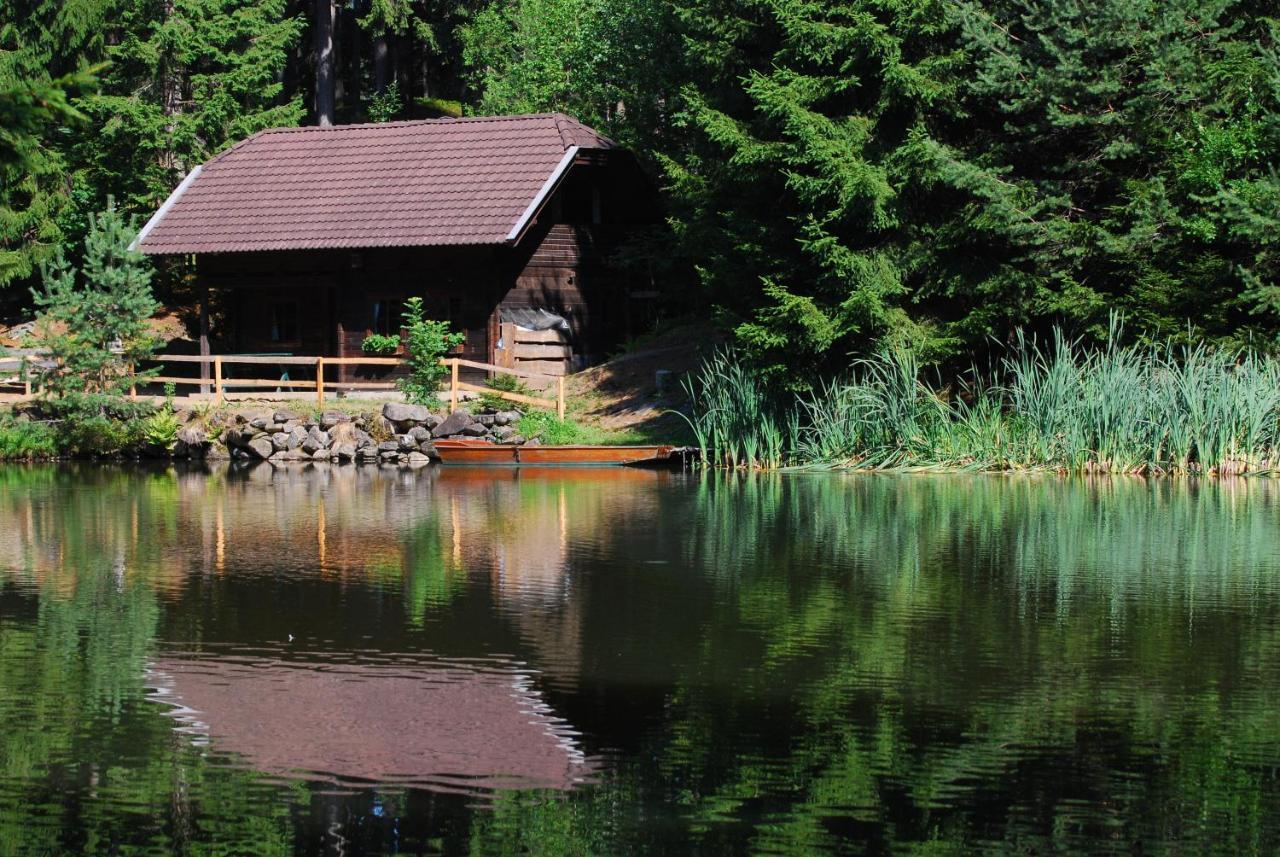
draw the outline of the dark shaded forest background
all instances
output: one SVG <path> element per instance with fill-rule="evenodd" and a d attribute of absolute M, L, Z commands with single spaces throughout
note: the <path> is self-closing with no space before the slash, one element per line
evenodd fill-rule
<path fill-rule="evenodd" d="M 53 249 L 81 245 L 90 215 L 112 198 L 126 211 L 147 217 L 191 168 L 262 127 L 553 110 L 574 114 L 635 150 L 662 192 L 668 223 L 630 248 L 667 295 L 667 313 L 712 315 L 764 371 L 788 375 L 845 366 L 851 354 L 903 343 L 930 361 L 963 363 L 1021 327 L 1039 331 L 1057 322 L 1082 336 L 1105 337 L 1109 313 L 1121 311 L 1133 336 L 1274 348 L 1280 343 L 1280 3 L 1269 0 L 1047 0 L 810 2 L 805 0 L 151 0 L 0 0 L 0 300 L 18 312 Z M 181 302 L 186 266 L 176 263 L 156 278 L 162 299 Z"/>

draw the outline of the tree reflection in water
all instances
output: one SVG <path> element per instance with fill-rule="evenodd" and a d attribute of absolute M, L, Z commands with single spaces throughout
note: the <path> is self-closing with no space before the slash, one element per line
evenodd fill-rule
<path fill-rule="evenodd" d="M 1274 851 L 1277 846 L 1280 661 L 1280 522 L 1272 483 L 804 475 L 728 479 L 625 471 L 421 471 L 318 467 L 214 472 L 82 467 L 0 469 L 0 854 L 426 852 L 508 853 L 1010 851 Z M 164 699 L 193 710 L 177 723 Z"/>

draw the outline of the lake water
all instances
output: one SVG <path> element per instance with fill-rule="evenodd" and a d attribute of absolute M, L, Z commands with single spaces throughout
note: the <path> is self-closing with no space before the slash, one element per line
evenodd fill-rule
<path fill-rule="evenodd" d="M 651 472 L 259 467 L 243 471 L 51 466 L 0 468 L 0 854 L 483 854 L 1276 853 L 1280 840 L 1280 483 L 1170 480 L 796 475 L 741 478 Z"/>

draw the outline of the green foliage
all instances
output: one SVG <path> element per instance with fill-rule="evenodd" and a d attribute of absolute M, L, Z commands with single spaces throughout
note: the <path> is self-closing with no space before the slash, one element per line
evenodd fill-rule
<path fill-rule="evenodd" d="M 363 340 L 361 347 L 363 353 L 378 355 L 388 355 L 395 354 L 399 347 L 401 340 L 398 335 L 371 334 Z"/>
<path fill-rule="evenodd" d="M 156 342 L 145 324 L 158 307 L 150 290 L 151 266 L 146 257 L 129 246 L 138 232 L 110 203 L 105 212 L 92 218 L 83 265 L 77 271 L 60 250 L 43 269 L 43 288 L 32 293 L 39 311 L 37 344 L 48 352 L 49 368 L 38 371 L 36 379 L 44 396 L 57 399 L 87 395 L 122 396 L 134 383 L 133 367 L 153 354 Z"/>
<path fill-rule="evenodd" d="M 105 51 L 112 62 L 99 94 L 85 101 L 84 110 L 96 120 L 97 133 L 72 150 L 92 205 L 98 206 L 108 193 L 116 196 L 127 211 L 152 212 L 187 172 L 227 146 L 263 128 L 299 123 L 304 113 L 301 94 L 285 95 L 281 77 L 290 51 L 302 36 L 302 21 L 285 0 L 177 0 L 167 6 L 132 0 L 121 7 L 118 23 L 124 37 Z"/>
<path fill-rule="evenodd" d="M 685 378 L 682 382 L 694 416 L 688 419 L 703 465 L 776 468 L 784 464 L 795 441 L 794 412 L 788 413 L 779 404 L 779 397 L 767 388 L 756 373 L 752 371 L 731 351 L 718 350 L 702 364 L 699 372 Z"/>
<path fill-rule="evenodd" d="M 174 443 L 181 425 L 173 411 L 167 408 L 162 408 L 141 422 L 140 433 L 143 440 L 148 446 L 167 449 Z"/>
<path fill-rule="evenodd" d="M 1280 470 L 1280 358 L 1207 346 L 1120 345 L 1120 328 L 1115 322 L 1107 348 L 1088 348 L 1056 331 L 1048 348 L 1023 338 L 1006 354 L 995 380 L 973 373 L 967 386 L 951 396 L 925 383 L 919 357 L 907 350 L 892 350 L 857 362 L 849 374 L 794 397 L 795 416 L 779 420 L 754 375 L 731 355 L 717 354 L 687 383 L 694 412 L 690 420 L 706 464 L 774 468 L 787 464 L 835 466 L 859 469 L 1046 469 L 1075 472 L 1229 475 L 1274 473 Z"/>
<path fill-rule="evenodd" d="M 0 461 L 45 459 L 53 457 L 58 453 L 58 447 L 54 431 L 47 423 L 36 421 L 21 421 L 0 416 Z"/>
<path fill-rule="evenodd" d="M 463 334 L 450 331 L 448 322 L 426 319 L 422 298 L 413 296 L 406 301 L 403 318 L 406 331 L 406 342 L 409 364 L 409 376 L 397 382 L 401 390 L 411 402 L 419 404 L 431 404 L 438 401 L 436 394 L 441 381 L 450 371 L 441 362 L 441 358 L 451 349 L 464 343 Z"/>
<path fill-rule="evenodd" d="M 75 456 L 110 456 L 125 452 L 136 446 L 142 440 L 142 423 L 134 420 L 123 421 L 95 414 L 67 418 L 57 426 L 57 441 L 62 452 Z"/>
<path fill-rule="evenodd" d="M 1108 313 L 1119 308 L 1147 338 L 1207 336 L 1236 346 L 1274 339 L 1279 310 L 1271 295 L 1278 276 L 1276 182 L 1270 154 L 1280 142 L 1280 102 L 1274 14 L 1247 0 L 1183 0 L 1145 5 L 1116 0 L 1087 4 L 1004 0 L 957 4 L 953 16 L 966 57 L 959 94 L 966 109 L 960 122 L 917 148 L 925 176 L 951 205 L 934 223 L 921 222 L 920 238 L 932 248 L 916 255 L 924 300 L 951 302 L 943 317 L 951 332 L 972 341 L 989 333 L 1003 338 L 1021 323 L 1054 317 L 1098 337 L 1106 335 Z M 1271 238 L 1256 230 L 1270 222 Z"/>
<path fill-rule="evenodd" d="M 461 56 L 468 80 L 480 96 L 475 108 L 481 114 L 565 111 L 616 135 L 628 143 L 654 140 L 665 128 L 681 61 L 678 32 L 668 4 L 653 0 L 520 0 L 486 3 L 460 30 Z"/>
<path fill-rule="evenodd" d="M 393 81 L 380 93 L 375 93 L 369 98 L 366 112 L 368 120 L 375 123 L 383 123 L 391 121 L 399 117 L 404 108 L 404 101 L 397 82 Z"/>
<path fill-rule="evenodd" d="M 608 442 L 608 438 L 602 433 L 591 430 L 570 419 L 559 420 L 552 411 L 532 410 L 523 414 L 517 425 L 517 432 L 527 440 L 538 439 L 543 443 L 549 445 L 590 445 Z"/>
<path fill-rule="evenodd" d="M 530 396 L 534 395 L 534 391 L 517 376 L 509 374 L 498 374 L 486 381 L 486 386 L 495 391 L 511 393 Z M 510 407 L 512 403 L 500 396 L 488 393 L 481 393 L 479 399 L 480 410 L 491 411 L 500 411 Z"/>

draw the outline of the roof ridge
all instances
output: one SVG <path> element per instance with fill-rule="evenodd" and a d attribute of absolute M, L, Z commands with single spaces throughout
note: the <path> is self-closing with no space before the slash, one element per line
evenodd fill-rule
<path fill-rule="evenodd" d="M 265 134 L 305 132 L 328 133 L 356 129 L 365 130 L 439 124 L 457 124 L 477 122 L 547 119 L 564 115 L 551 113 L 536 113 L 534 114 L 511 114 L 478 116 L 440 117 L 382 122 L 349 123 L 324 126 L 277 126 L 260 130 L 244 141 Z"/>

